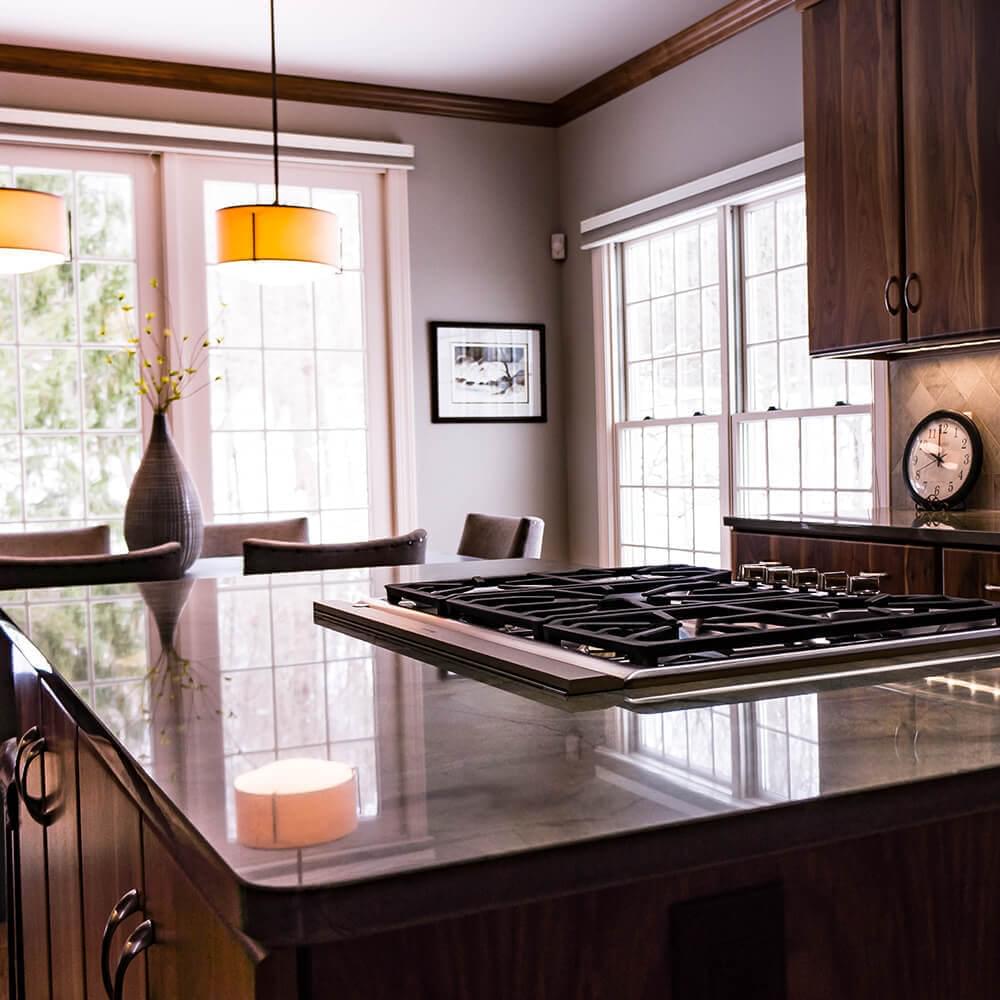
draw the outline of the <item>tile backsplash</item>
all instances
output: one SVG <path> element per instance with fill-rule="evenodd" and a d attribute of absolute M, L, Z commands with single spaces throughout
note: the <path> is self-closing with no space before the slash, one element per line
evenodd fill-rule
<path fill-rule="evenodd" d="M 983 439 L 984 457 L 982 473 L 967 502 L 969 508 L 1000 508 L 1000 350 L 992 350 L 937 358 L 932 354 L 891 361 L 889 365 L 890 393 L 890 476 L 891 501 L 894 508 L 913 505 L 902 477 L 903 452 L 909 435 L 920 419 L 936 409 L 948 409 L 971 413 Z"/>

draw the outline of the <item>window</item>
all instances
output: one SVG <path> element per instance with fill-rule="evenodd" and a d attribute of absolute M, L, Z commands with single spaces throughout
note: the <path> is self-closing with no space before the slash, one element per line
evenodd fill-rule
<path fill-rule="evenodd" d="M 20 276 L 0 276 L 0 375 L 4 388 L 0 403 L 0 531 L 70 527 L 109 522 L 120 539 L 124 503 L 141 451 L 142 415 L 133 385 L 134 373 L 121 349 L 129 333 L 123 324 L 108 320 L 117 316 L 117 290 L 135 300 L 140 249 L 137 233 L 146 226 L 146 242 L 155 241 L 157 220 L 149 214 L 149 167 L 142 157 L 75 152 L 71 155 L 20 148 L 0 148 L 0 184 L 47 191 L 65 197 L 71 238 L 71 259 L 63 265 Z M 143 265 L 151 266 L 148 250 Z"/>
<path fill-rule="evenodd" d="M 618 245 L 609 301 L 618 301 L 616 421 L 614 427 L 614 450 L 617 556 L 625 565 L 677 561 L 725 566 L 728 556 L 721 516 L 730 512 L 763 517 L 785 514 L 864 516 L 874 503 L 873 363 L 809 358 L 808 345 L 805 197 L 800 181 L 776 186 L 767 192 L 698 213 Z"/>
<path fill-rule="evenodd" d="M 718 221 L 714 215 L 624 245 L 623 249 L 625 409 L 628 417 L 618 428 L 621 561 L 628 564 L 677 562 L 718 564 L 722 551 L 718 526 L 722 510 L 719 453 L 723 424 L 723 347 L 721 338 Z"/>
<path fill-rule="evenodd" d="M 273 200 L 273 187 L 260 179 L 267 171 L 242 162 L 203 157 L 182 159 L 178 183 L 182 206 L 177 238 L 187 249 L 187 259 L 181 263 L 185 319 L 190 330 L 210 326 L 224 341 L 210 353 L 212 391 L 179 406 L 176 419 L 182 426 L 203 504 L 214 519 L 233 521 L 304 515 L 310 518 L 310 537 L 317 541 L 343 541 L 392 532 L 386 336 L 384 302 L 382 207 L 379 179 L 362 171 L 300 166 L 283 168 L 282 200 L 335 211 L 341 231 L 341 273 L 304 285 L 263 287 L 235 279 L 210 261 L 215 259 L 215 211 L 223 206 Z M 206 435 L 212 444 L 198 456 L 197 436 Z"/>

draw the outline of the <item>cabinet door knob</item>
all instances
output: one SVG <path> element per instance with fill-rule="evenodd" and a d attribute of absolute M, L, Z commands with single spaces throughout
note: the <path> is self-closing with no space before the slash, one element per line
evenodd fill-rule
<path fill-rule="evenodd" d="M 113 935 L 121 923 L 131 914 L 142 911 L 142 903 L 141 896 L 138 890 L 133 888 L 124 893 L 112 909 L 107 920 L 102 936 L 101 947 L 101 972 L 104 988 L 109 1000 L 113 1000 L 114 988 L 110 967 L 110 952 Z"/>
<path fill-rule="evenodd" d="M 911 296 L 911 289 L 915 283 L 919 292 L 920 287 L 920 281 L 919 277 L 916 273 L 912 272 L 907 275 L 903 288 L 903 301 L 909 312 L 914 313 L 918 312 L 921 304 L 921 299 L 914 300 Z"/>
<path fill-rule="evenodd" d="M 38 729 L 33 727 L 21 740 L 15 758 L 14 780 L 18 794 L 28 814 L 40 825 L 46 825 L 48 819 L 43 801 L 32 797 L 27 790 L 27 774 L 31 764 L 42 756 L 46 747 L 45 738 L 38 735 Z M 26 737 L 35 736 L 29 742 L 25 742 Z"/>
<path fill-rule="evenodd" d="M 894 285 L 898 290 L 900 283 L 898 276 L 894 275 L 890 275 L 885 284 L 884 289 L 884 304 L 886 311 L 890 316 L 894 317 L 898 316 L 901 310 L 901 305 L 893 306 L 890 299 L 890 293 Z"/>
<path fill-rule="evenodd" d="M 123 1000 L 126 974 L 132 962 L 155 942 L 155 931 L 153 921 L 146 919 L 136 927 L 125 942 L 116 967 L 114 979 L 114 986 L 111 1000 Z"/>

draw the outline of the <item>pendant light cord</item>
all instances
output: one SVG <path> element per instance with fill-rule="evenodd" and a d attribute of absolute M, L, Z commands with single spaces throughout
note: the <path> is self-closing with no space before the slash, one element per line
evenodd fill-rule
<path fill-rule="evenodd" d="M 278 143 L 278 109 L 276 55 L 275 0 L 270 0 L 271 55 L 272 109 L 273 153 L 274 175 L 274 205 L 279 205 L 279 166 Z"/>

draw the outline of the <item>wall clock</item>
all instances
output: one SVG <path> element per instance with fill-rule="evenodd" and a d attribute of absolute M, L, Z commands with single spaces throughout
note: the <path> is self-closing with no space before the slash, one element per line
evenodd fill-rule
<path fill-rule="evenodd" d="M 974 486 L 982 468 L 983 448 L 981 437 L 971 418 L 957 411 L 940 410 L 931 413 L 918 423 L 908 439 L 904 454 L 904 478 L 908 491 L 919 507 L 934 509 L 961 507 Z"/>

